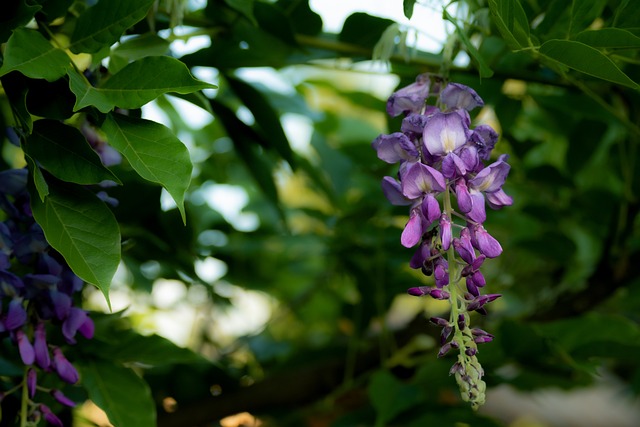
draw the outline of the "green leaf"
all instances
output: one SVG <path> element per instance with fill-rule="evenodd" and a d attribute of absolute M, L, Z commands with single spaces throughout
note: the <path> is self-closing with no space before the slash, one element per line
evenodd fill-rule
<path fill-rule="evenodd" d="M 640 38 L 629 31 L 617 28 L 604 28 L 599 30 L 590 30 L 584 31 L 576 35 L 574 40 L 596 48 L 606 48 L 610 49 L 617 48 L 640 48 Z"/>
<path fill-rule="evenodd" d="M 29 136 L 23 148 L 42 167 L 60 180 L 82 184 L 97 184 L 108 179 L 120 183 L 119 179 L 101 163 L 99 156 L 90 146 L 82 134 L 75 128 L 65 125 L 57 120 L 37 120 L 34 124 L 33 133 Z"/>
<path fill-rule="evenodd" d="M 468 54 L 477 62 L 479 69 L 480 77 L 485 78 L 489 78 L 493 76 L 493 72 L 486 62 L 483 57 L 477 49 L 471 42 L 464 31 L 459 25 L 456 19 L 448 13 L 446 9 L 444 9 L 444 18 L 449 21 L 455 26 L 458 36 L 464 45 L 466 49 Z"/>
<path fill-rule="evenodd" d="M 489 0 L 489 7 L 494 23 L 498 28 L 503 37 L 509 46 L 513 49 L 517 49 L 530 46 L 531 42 L 530 40 L 529 23 L 527 16 L 522 6 L 518 0 Z"/>
<path fill-rule="evenodd" d="M 217 86 L 194 79 L 185 64 L 176 59 L 166 56 L 159 56 L 155 57 L 146 57 L 129 64 L 106 81 L 104 85 L 98 88 L 91 86 L 84 76 L 74 70 L 69 70 L 70 88 L 77 98 L 74 110 L 78 110 L 92 105 L 102 112 L 106 113 L 116 107 L 128 109 L 139 108 L 152 100 L 165 93 L 174 92 L 184 94 L 207 88 L 213 88 Z"/>
<path fill-rule="evenodd" d="M 161 185 L 166 189 L 175 201 L 182 216 L 183 222 L 187 222 L 184 207 L 184 197 L 190 182 L 192 170 L 192 165 L 188 150 L 184 145 L 167 127 L 152 121 L 115 114 L 110 114 L 103 124 L 102 129 L 107 136 L 109 143 L 123 155 L 134 169 L 142 178 Z"/>
<path fill-rule="evenodd" d="M 384 426 L 403 411 L 421 402 L 423 398 L 420 388 L 415 385 L 405 384 L 400 381 L 387 371 L 378 371 L 372 375 L 368 390 L 371 402 L 377 413 L 376 426 Z"/>
<path fill-rule="evenodd" d="M 417 0 L 403 0 L 403 10 L 404 14 L 407 19 L 411 19 L 413 14 L 415 4 Z"/>
<path fill-rule="evenodd" d="M 226 76 L 228 83 L 234 92 L 251 111 L 258 125 L 267 137 L 266 139 L 273 148 L 293 167 L 295 167 L 295 163 L 290 145 L 282 127 L 279 116 L 263 94 L 249 84 L 239 79 L 230 76 Z"/>
<path fill-rule="evenodd" d="M 85 281 L 97 285 L 109 302 L 108 293 L 111 281 L 120 261 L 120 233 L 118 224 L 113 214 L 107 206 L 91 192 L 78 185 L 70 185 L 55 181 L 49 183 L 49 193 L 43 201 L 32 192 L 31 205 L 34 217 L 43 229 L 46 239 L 52 247 L 61 253 L 75 274 Z"/>
<path fill-rule="evenodd" d="M 546 41 L 539 49 L 539 53 L 545 57 L 565 66 L 589 75 L 608 81 L 635 89 L 640 89 L 639 85 L 628 77 L 625 73 L 620 70 L 614 62 L 598 50 L 583 43 L 569 40 L 554 40 Z"/>
<path fill-rule="evenodd" d="M 28 166 L 29 170 L 32 174 L 35 187 L 39 196 L 41 202 L 44 202 L 47 195 L 49 195 L 49 188 L 41 169 L 37 166 L 35 161 L 25 152 L 25 160 Z"/>
<path fill-rule="evenodd" d="M 41 5 L 33 5 L 33 6 L 26 4 L 24 0 L 20 0 L 16 1 L 3 3 L 3 13 L 1 18 L 0 16 L 0 43 L 4 43 L 11 35 L 11 31 L 22 26 L 27 24 L 33 17 L 37 11 L 41 9 Z"/>
<path fill-rule="evenodd" d="M 79 16 L 71 39 L 70 50 L 74 53 L 95 53 L 106 46 L 110 46 L 119 40 L 124 31 L 145 17 L 154 0 L 101 0 L 94 6 L 88 9 Z"/>
<path fill-rule="evenodd" d="M 81 375 L 82 384 L 87 391 L 90 399 L 106 413 L 111 424 L 120 427 L 156 426 L 156 408 L 148 384 L 131 369 L 105 362 L 86 362 L 75 362 Z"/>
<path fill-rule="evenodd" d="M 19 28 L 13 32 L 7 43 L 4 55 L 4 62 L 0 70 L 0 77 L 15 70 L 29 77 L 39 79 L 45 79 L 49 81 L 53 81 L 58 79 L 65 75 L 67 69 L 71 63 L 69 56 L 63 51 L 56 48 L 37 31 L 23 28 Z"/>
<path fill-rule="evenodd" d="M 338 37 L 339 41 L 359 45 L 368 48 L 373 49 L 389 26 L 395 23 L 394 21 L 387 19 L 374 16 L 361 12 L 356 12 L 346 18 L 341 32 Z"/>
<path fill-rule="evenodd" d="M 114 75 L 123 68 L 130 62 L 151 56 L 160 56 L 168 54 L 170 42 L 163 38 L 153 33 L 148 33 L 143 35 L 133 37 L 121 43 L 115 48 L 111 52 L 109 64 L 109 71 Z"/>
<path fill-rule="evenodd" d="M 570 35 L 575 34 L 590 26 L 593 21 L 601 15 L 602 11 L 608 0 L 572 0 L 571 11 L 571 18 L 569 32 Z"/>

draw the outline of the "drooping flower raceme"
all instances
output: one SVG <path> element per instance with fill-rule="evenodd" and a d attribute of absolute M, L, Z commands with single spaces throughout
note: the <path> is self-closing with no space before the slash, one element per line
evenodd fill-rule
<path fill-rule="evenodd" d="M 486 205 L 493 209 L 511 205 L 514 201 L 502 189 L 510 169 L 507 155 L 502 155 L 494 162 L 486 165 L 499 136 L 488 124 L 471 128 L 470 111 L 485 104 L 473 89 L 458 83 L 445 84 L 440 78 L 423 73 L 410 85 L 392 94 L 387 103 L 387 112 L 392 116 L 404 115 L 400 132 L 377 137 L 372 144 L 379 158 L 388 163 L 399 163 L 398 179 L 388 176 L 383 178 L 382 191 L 393 205 L 409 205 L 409 218 L 400 238 L 401 245 L 409 248 L 418 247 L 409 265 L 434 278 L 434 286 L 420 286 L 409 288 L 408 294 L 450 301 L 451 308 L 449 319 L 431 317 L 432 323 L 442 328 L 439 358 L 456 349 L 458 356 L 450 371 L 459 385 L 462 398 L 476 409 L 485 402 L 484 372 L 476 357 L 478 344 L 492 341 L 493 336 L 484 330 L 470 326 L 471 312 L 486 314 L 486 305 L 500 297 L 500 294 L 481 294 L 486 282 L 480 268 L 486 259 L 498 257 L 502 251 L 500 243 L 485 229 Z M 433 106 L 426 102 L 433 97 Z"/>

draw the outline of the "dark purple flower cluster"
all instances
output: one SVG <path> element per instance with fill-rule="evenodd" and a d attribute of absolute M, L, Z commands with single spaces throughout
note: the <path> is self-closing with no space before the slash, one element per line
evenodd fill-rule
<path fill-rule="evenodd" d="M 17 346 L 19 356 L 25 367 L 25 374 L 20 385 L 2 395 L 26 387 L 28 400 L 28 415 L 34 421 L 42 417 L 53 425 L 63 426 L 61 422 L 47 406 L 31 401 L 38 390 L 49 393 L 59 402 L 67 406 L 75 406 L 74 402 L 69 399 L 58 389 L 48 389 L 38 386 L 37 375 L 54 372 L 61 380 L 69 384 L 75 384 L 79 378 L 78 372 L 65 356 L 60 345 L 51 341 L 48 337 L 57 328 L 66 344 L 75 344 L 78 334 L 88 339 L 93 338 L 94 324 L 86 311 L 74 305 L 74 295 L 82 289 L 83 283 L 69 268 L 62 258 L 48 244 L 40 227 L 34 220 L 31 212 L 26 169 L 13 169 L 0 172 L 0 208 L 4 213 L 0 212 L 0 307 L 0 336 Z"/>
<path fill-rule="evenodd" d="M 372 144 L 379 158 L 388 163 L 400 163 L 398 179 L 386 176 L 382 182 L 382 190 L 393 205 L 409 205 L 409 219 L 401 235 L 401 244 L 406 247 L 418 247 L 409 265 L 434 278 L 434 286 L 419 286 L 408 289 L 410 295 L 426 296 L 451 302 L 450 319 L 432 318 L 432 322 L 442 328 L 442 346 L 438 356 L 443 356 L 452 349 L 459 350 L 459 356 L 451 371 L 455 375 L 465 401 L 469 401 L 475 409 L 484 402 L 483 371 L 476 358 L 477 344 L 491 341 L 494 336 L 482 330 L 470 327 L 470 312 L 486 313 L 485 305 L 499 298 L 499 294 L 481 294 L 480 290 L 487 284 L 480 268 L 486 258 L 495 258 L 502 253 L 502 245 L 483 228 L 486 217 L 485 203 L 494 210 L 512 204 L 512 198 L 501 189 L 510 170 L 506 155 L 502 155 L 493 163 L 485 165 L 499 136 L 488 124 L 471 127 L 470 111 L 485 104 L 473 89 L 458 83 L 445 84 L 439 77 L 423 74 L 412 84 L 393 93 L 387 104 L 387 112 L 392 116 L 404 115 L 400 132 L 378 136 Z M 431 96 L 434 100 L 433 106 L 426 103 Z M 452 202 L 454 197 L 457 203 L 455 209 Z"/>

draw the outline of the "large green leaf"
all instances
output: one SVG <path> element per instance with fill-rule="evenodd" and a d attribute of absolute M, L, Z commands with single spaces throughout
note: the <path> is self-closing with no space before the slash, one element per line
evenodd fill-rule
<path fill-rule="evenodd" d="M 518 0 L 489 0 L 489 6 L 493 21 L 498 28 L 503 37 L 509 46 L 513 49 L 518 49 L 524 47 L 529 47 L 531 43 L 530 39 L 529 24 L 527 16 L 522 6 Z"/>
<path fill-rule="evenodd" d="M 86 361 L 76 363 L 81 376 L 82 384 L 87 391 L 90 399 L 106 413 L 113 426 L 126 427 L 156 426 L 156 411 L 149 385 L 131 369 L 105 362 L 94 362 Z"/>
<path fill-rule="evenodd" d="M 388 19 L 370 15 L 362 12 L 356 12 L 347 17 L 338 38 L 342 42 L 359 45 L 368 48 L 373 49 L 380 39 L 387 28 L 395 22 Z"/>
<path fill-rule="evenodd" d="M 597 49 L 580 42 L 568 40 L 558 40 L 554 39 L 543 43 L 539 50 L 540 54 L 555 62 L 589 75 L 618 84 L 624 85 L 634 89 L 640 89 L 639 85 L 622 72 L 614 62 Z"/>
<path fill-rule="evenodd" d="M 39 79 L 45 79 L 49 81 L 53 81 L 58 79 L 65 75 L 67 69 L 71 63 L 69 56 L 63 51 L 56 48 L 37 31 L 23 28 L 19 28 L 14 31 L 7 43 L 4 55 L 4 62 L 0 70 L 0 77 L 12 71 L 17 71 L 29 77 Z"/>
<path fill-rule="evenodd" d="M 118 178 L 102 164 L 98 155 L 89 145 L 83 135 L 75 128 L 65 125 L 57 120 L 39 120 L 34 123 L 33 133 L 29 136 L 24 148 L 26 153 L 38 162 L 40 166 L 61 180 L 81 184 L 96 184 L 106 180 L 120 182 Z"/>
<path fill-rule="evenodd" d="M 167 127 L 152 121 L 115 114 L 110 114 L 103 124 L 102 129 L 107 136 L 109 143 L 126 157 L 130 164 L 142 178 L 161 185 L 168 191 L 176 203 L 181 214 L 183 221 L 186 221 L 184 206 L 184 196 L 191 180 L 192 165 L 188 150 L 180 140 Z"/>
<path fill-rule="evenodd" d="M 123 68 L 130 62 L 150 56 L 160 56 L 168 54 L 170 42 L 163 38 L 153 33 L 149 33 L 142 35 L 133 37 L 121 43 L 111 51 L 109 62 L 109 71 L 114 75 Z"/>
<path fill-rule="evenodd" d="M 254 11 L 254 0 L 224 0 L 227 5 L 243 15 L 253 23 L 254 25 L 257 24 L 253 13 Z"/>
<path fill-rule="evenodd" d="M 108 301 L 108 293 L 111 281 L 120 261 L 120 230 L 114 215 L 104 203 L 88 190 L 80 186 L 64 184 L 56 181 L 48 182 L 49 193 L 43 201 L 32 190 L 31 205 L 34 217 L 43 229 L 46 239 L 52 247 L 61 253 L 75 274 L 85 281 L 96 285 L 103 293 Z"/>
<path fill-rule="evenodd" d="M 590 30 L 584 31 L 576 35 L 574 39 L 575 40 L 596 48 L 640 48 L 640 38 L 627 30 L 616 28 L 604 28 L 599 30 Z"/>
<path fill-rule="evenodd" d="M 411 19 L 412 17 L 416 0 L 403 0 L 403 10 L 404 14 L 407 19 Z"/>
<path fill-rule="evenodd" d="M 95 53 L 107 46 L 111 46 L 118 40 L 125 30 L 144 18 L 155 0 L 101 0 L 94 6 L 88 9 L 79 16 L 71 40 L 70 50 L 74 53 Z"/>
<path fill-rule="evenodd" d="M 165 93 L 174 92 L 184 94 L 207 88 L 213 88 L 217 86 L 195 79 L 184 64 L 177 59 L 166 56 L 156 56 L 143 58 L 128 65 L 106 81 L 101 87 L 95 88 L 79 73 L 74 70 L 69 70 L 70 88 L 77 98 L 75 106 L 76 111 L 92 104 L 102 112 L 107 112 L 116 107 L 128 109 L 139 108 L 152 100 Z"/>

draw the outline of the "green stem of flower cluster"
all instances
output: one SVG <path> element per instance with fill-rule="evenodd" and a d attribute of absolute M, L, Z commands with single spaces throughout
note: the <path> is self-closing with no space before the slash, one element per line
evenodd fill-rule
<path fill-rule="evenodd" d="M 449 279 L 448 291 L 450 295 L 449 300 L 451 306 L 450 321 L 453 325 L 454 329 L 454 336 L 453 340 L 462 346 L 462 334 L 458 327 L 457 320 L 461 310 L 459 303 L 459 298 L 458 294 L 459 290 L 458 283 L 459 280 L 458 265 L 455 258 L 455 250 L 452 244 L 447 250 L 447 256 Z M 445 189 L 443 202 L 444 212 L 452 221 L 454 214 L 451 202 L 451 192 L 450 187 L 448 184 Z"/>
<path fill-rule="evenodd" d="M 28 371 L 28 367 L 25 367 L 25 369 L 22 381 L 21 407 L 20 414 L 20 427 L 26 427 L 27 423 L 27 418 L 29 401 L 27 381 Z"/>

